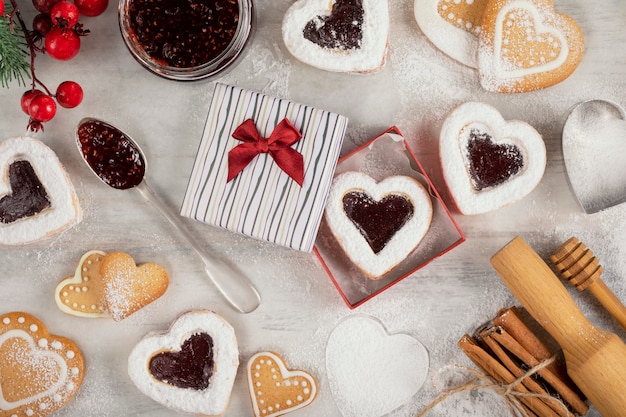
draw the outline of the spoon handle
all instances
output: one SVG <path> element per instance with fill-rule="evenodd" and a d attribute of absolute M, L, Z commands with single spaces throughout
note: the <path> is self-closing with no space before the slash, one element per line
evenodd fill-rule
<path fill-rule="evenodd" d="M 169 207 L 165 205 L 148 185 L 144 179 L 136 188 L 144 198 L 154 206 L 171 224 L 185 239 L 203 261 L 205 265 L 205 271 L 213 283 L 232 306 L 243 313 L 248 313 L 253 311 L 259 306 L 261 299 L 259 293 L 250 281 L 244 276 L 237 272 L 228 264 L 221 260 L 209 257 L 185 227 L 181 223 L 178 214 L 174 213 Z"/>

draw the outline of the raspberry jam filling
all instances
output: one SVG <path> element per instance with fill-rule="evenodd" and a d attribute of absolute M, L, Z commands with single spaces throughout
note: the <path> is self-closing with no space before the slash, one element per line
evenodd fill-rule
<path fill-rule="evenodd" d="M 314 19 L 308 22 L 303 30 L 303 35 L 306 39 L 323 47 L 329 49 L 336 49 L 347 50 L 360 48 L 363 35 L 362 30 L 364 15 L 362 0 L 337 0 L 333 5 L 330 16 L 318 16 Z"/>
<path fill-rule="evenodd" d="M 11 193 L 4 196 L 0 199 L 0 222 L 6 224 L 14 222 L 20 219 L 33 216 L 41 212 L 51 206 L 46 190 L 37 176 L 31 164 L 25 160 L 17 160 L 9 165 L 8 176 Z"/>
<path fill-rule="evenodd" d="M 397 194 L 389 194 L 379 201 L 376 201 L 366 194 L 358 191 L 352 191 L 345 194 L 343 198 L 343 208 L 347 216 L 358 229 L 376 254 L 383 250 L 386 245 L 393 237 L 412 217 L 414 212 L 414 208 L 411 202 L 404 196 Z"/>
<path fill-rule="evenodd" d="M 198 333 L 185 340 L 179 352 L 162 352 L 152 357 L 149 364 L 150 373 L 159 380 L 177 387 L 186 389 L 203 390 L 208 388 L 211 376 L 213 375 L 214 361 L 213 354 L 213 339 L 206 333 Z"/>
<path fill-rule="evenodd" d="M 498 144 L 494 142 L 492 136 L 485 132 L 482 132 L 477 129 L 471 129 L 467 143 L 467 156 L 469 164 L 469 171 L 474 189 L 479 191 L 502 184 L 521 171 L 524 165 L 524 158 L 520 149 L 516 146 L 512 144 Z"/>

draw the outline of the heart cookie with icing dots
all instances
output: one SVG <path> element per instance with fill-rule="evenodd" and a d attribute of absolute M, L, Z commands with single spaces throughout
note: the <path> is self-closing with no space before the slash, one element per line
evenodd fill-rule
<path fill-rule="evenodd" d="M 26 137 L 17 137 L 8 139 L 0 143 L 0 245 L 16 245 L 30 243 L 58 233 L 78 223 L 82 218 L 82 212 L 72 184 L 64 168 L 53 151 L 43 143 L 35 139 Z"/>
<path fill-rule="evenodd" d="M 379 279 L 406 258 L 419 244 L 429 229 L 432 217 L 432 204 L 428 192 L 416 179 L 406 176 L 392 176 L 378 182 L 363 173 L 351 171 L 337 176 L 333 181 L 325 210 L 325 215 L 329 228 L 351 261 L 372 279 Z"/>
<path fill-rule="evenodd" d="M 388 0 L 298 0 L 289 8 L 284 17 L 282 25 L 282 35 L 286 46 L 293 56 L 305 63 L 327 71 L 358 73 L 371 73 L 381 70 L 385 64 L 388 46 L 389 21 Z"/>
<path fill-rule="evenodd" d="M 463 214 L 479 214 L 495 210 L 520 199 L 530 193 L 542 178 L 546 164 L 546 149 L 541 135 L 530 125 L 519 120 L 506 121 L 496 109 L 486 104 L 475 102 L 468 102 L 454 109 L 445 119 L 440 134 L 440 156 L 445 181 L 459 211 Z"/>
<path fill-rule="evenodd" d="M 203 310 L 194 310 L 179 316 L 166 332 L 152 332 L 145 336 L 133 349 L 128 360 L 128 372 L 131 379 L 140 391 L 160 404 L 179 412 L 210 416 L 222 415 L 227 410 L 239 362 L 239 352 L 234 330 L 231 325 L 214 312 Z"/>
<path fill-rule="evenodd" d="M 582 60 L 584 49 L 584 37 L 576 22 L 568 16 L 556 13 L 551 0 L 490 0 L 484 12 L 479 40 L 479 51 L 478 56 L 480 80 L 483 87 L 490 92 L 515 93 L 531 91 L 545 88 L 561 82 L 572 74 Z"/>
<path fill-rule="evenodd" d="M 421 30 L 436 47 L 454 59 L 472 68 L 478 68 L 478 37 L 480 33 L 483 14 L 489 0 L 414 0 L 414 12 L 415 18 Z"/>
<path fill-rule="evenodd" d="M 43 323 L 31 315 L 23 312 L 12 312 L 0 316 L 0 416 L 21 416 L 42 417 L 52 413 L 63 407 L 74 397 L 82 382 L 84 374 L 84 362 L 82 354 L 74 342 L 64 337 L 57 336 L 49 333 Z"/>
<path fill-rule="evenodd" d="M 317 380 L 307 372 L 300 370 L 289 370 L 286 366 L 283 358 L 274 352 L 259 352 L 249 359 L 247 369 L 248 385 L 255 417 L 277 417 L 305 407 L 313 402 L 317 394 Z"/>

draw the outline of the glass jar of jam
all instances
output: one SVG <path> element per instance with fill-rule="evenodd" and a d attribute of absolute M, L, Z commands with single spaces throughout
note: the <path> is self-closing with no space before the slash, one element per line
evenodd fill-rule
<path fill-rule="evenodd" d="M 254 27 L 254 13 L 252 0 L 120 0 L 118 13 L 120 29 L 125 43 L 132 55 L 139 63 L 150 71 L 165 78 L 182 81 L 191 81 L 211 78 L 221 75 L 233 66 L 241 56 L 252 35 Z"/>

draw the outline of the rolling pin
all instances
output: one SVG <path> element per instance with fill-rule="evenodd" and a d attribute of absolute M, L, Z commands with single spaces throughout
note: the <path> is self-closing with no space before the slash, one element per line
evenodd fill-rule
<path fill-rule="evenodd" d="M 520 237 L 517 237 L 491 257 L 491 264 L 512 293 L 533 317 L 559 344 L 563 350 L 568 374 L 603 417 L 622 417 L 626 415 L 626 346 L 618 336 L 595 326 L 588 321 L 557 277 L 539 255 Z"/>

